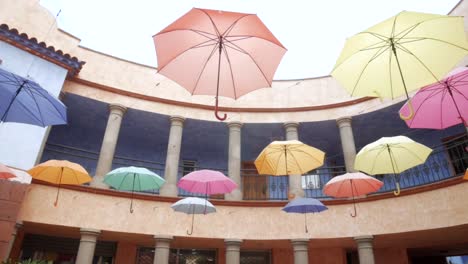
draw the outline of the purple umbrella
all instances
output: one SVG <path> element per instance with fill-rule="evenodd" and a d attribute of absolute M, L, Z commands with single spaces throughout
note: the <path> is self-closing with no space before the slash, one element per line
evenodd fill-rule
<path fill-rule="evenodd" d="M 51 95 L 37 83 L 4 70 L 0 68 L 0 123 L 5 122 L 12 122 L 29 124 L 44 127 L 51 125 L 67 124 L 66 108 L 62 103 Z"/>
<path fill-rule="evenodd" d="M 305 218 L 305 229 L 306 233 L 308 233 L 307 224 L 307 213 L 318 213 L 324 211 L 328 209 L 323 203 L 316 199 L 312 198 L 296 198 L 287 204 L 282 210 L 288 213 L 299 213 L 304 214 Z"/>

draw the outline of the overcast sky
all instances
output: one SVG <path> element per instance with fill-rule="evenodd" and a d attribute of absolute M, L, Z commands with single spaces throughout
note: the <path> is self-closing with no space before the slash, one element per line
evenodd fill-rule
<path fill-rule="evenodd" d="M 153 66 L 157 66 L 152 36 L 194 7 L 251 13 L 256 13 L 266 25 L 288 50 L 275 75 L 275 79 L 296 79 L 328 75 L 331 71 L 347 37 L 359 32 L 403 10 L 441 14 L 447 14 L 459 0 L 307 0 L 172 0 L 65 0 L 43 0 L 39 2 L 55 15 L 61 8 L 58 23 L 60 28 L 82 39 L 81 45 L 99 51 L 129 60 Z"/>

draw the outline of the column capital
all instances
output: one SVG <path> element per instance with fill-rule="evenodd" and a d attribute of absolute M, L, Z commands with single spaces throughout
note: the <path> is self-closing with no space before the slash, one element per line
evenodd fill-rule
<path fill-rule="evenodd" d="M 227 125 L 230 128 L 241 128 L 243 125 L 244 124 L 238 121 L 230 121 L 232 122 L 228 122 Z"/>
<path fill-rule="evenodd" d="M 297 129 L 299 127 L 300 123 L 298 122 L 285 122 L 283 125 L 284 128 L 286 129 L 293 128 Z"/>
<path fill-rule="evenodd" d="M 154 238 L 157 243 L 160 242 L 164 242 L 169 243 L 173 240 L 173 236 L 167 235 L 154 235 Z"/>
<path fill-rule="evenodd" d="M 352 118 L 351 116 L 344 116 L 346 117 L 341 117 L 337 119 L 336 120 L 338 127 L 349 126 L 351 126 Z"/>
<path fill-rule="evenodd" d="M 225 239 L 224 241 L 225 245 L 230 246 L 235 246 L 240 247 L 241 243 L 242 245 L 243 240 L 241 239 Z"/>
<path fill-rule="evenodd" d="M 101 233 L 101 230 L 89 228 L 80 228 L 80 234 L 82 235 L 86 235 L 98 237 Z"/>
<path fill-rule="evenodd" d="M 122 116 L 126 113 L 127 109 L 128 108 L 120 104 L 110 104 L 109 107 L 111 113 L 115 113 L 121 116 Z"/>
<path fill-rule="evenodd" d="M 360 236 L 354 237 L 354 239 L 358 245 L 358 247 L 372 247 L 373 237 L 372 235 L 362 235 L 364 236 Z"/>
<path fill-rule="evenodd" d="M 171 125 L 178 124 L 183 125 L 185 120 L 185 118 L 181 116 L 170 116 Z"/>
<path fill-rule="evenodd" d="M 308 244 L 310 240 L 311 239 L 303 238 L 299 238 L 297 239 L 291 239 L 291 244 L 292 242 L 293 246 L 305 245 L 309 245 Z"/>

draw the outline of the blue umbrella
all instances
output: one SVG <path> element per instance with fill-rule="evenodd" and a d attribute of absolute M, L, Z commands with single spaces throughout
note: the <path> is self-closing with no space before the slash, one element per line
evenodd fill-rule
<path fill-rule="evenodd" d="M 0 68 L 0 123 L 5 122 L 12 122 L 29 124 L 44 127 L 51 125 L 67 124 L 66 107 L 60 101 L 51 95 L 37 83 L 30 80 L 4 70 Z"/>
<path fill-rule="evenodd" d="M 296 198 L 287 204 L 282 210 L 288 213 L 299 213 L 304 214 L 305 218 L 305 229 L 306 233 L 308 233 L 307 224 L 307 213 L 318 213 L 328 209 L 323 203 L 316 199 L 312 198 Z"/>

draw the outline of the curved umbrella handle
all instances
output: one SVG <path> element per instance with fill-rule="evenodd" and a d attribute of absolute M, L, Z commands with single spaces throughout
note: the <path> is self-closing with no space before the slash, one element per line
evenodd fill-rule
<path fill-rule="evenodd" d="M 218 120 L 222 121 L 226 120 L 227 116 L 227 115 L 225 112 L 223 117 L 220 116 L 218 112 L 219 108 L 218 103 L 218 97 L 216 97 L 215 108 L 215 116 Z"/>
<path fill-rule="evenodd" d="M 396 196 L 400 195 L 401 191 L 399 182 L 397 182 L 395 183 L 396 189 L 397 190 L 393 192 L 395 196 Z"/>
<path fill-rule="evenodd" d="M 415 113 L 414 110 L 413 105 L 412 107 L 411 99 L 408 99 L 407 104 L 410 112 L 408 116 L 404 116 L 401 112 L 399 114 L 401 119 L 407 121 L 405 120 L 409 120 L 413 118 Z"/>
<path fill-rule="evenodd" d="M 354 214 L 352 213 L 350 213 L 350 216 L 354 218 L 355 217 L 357 216 L 357 212 L 355 203 L 354 198 L 353 196 L 353 204 L 354 210 Z"/>

